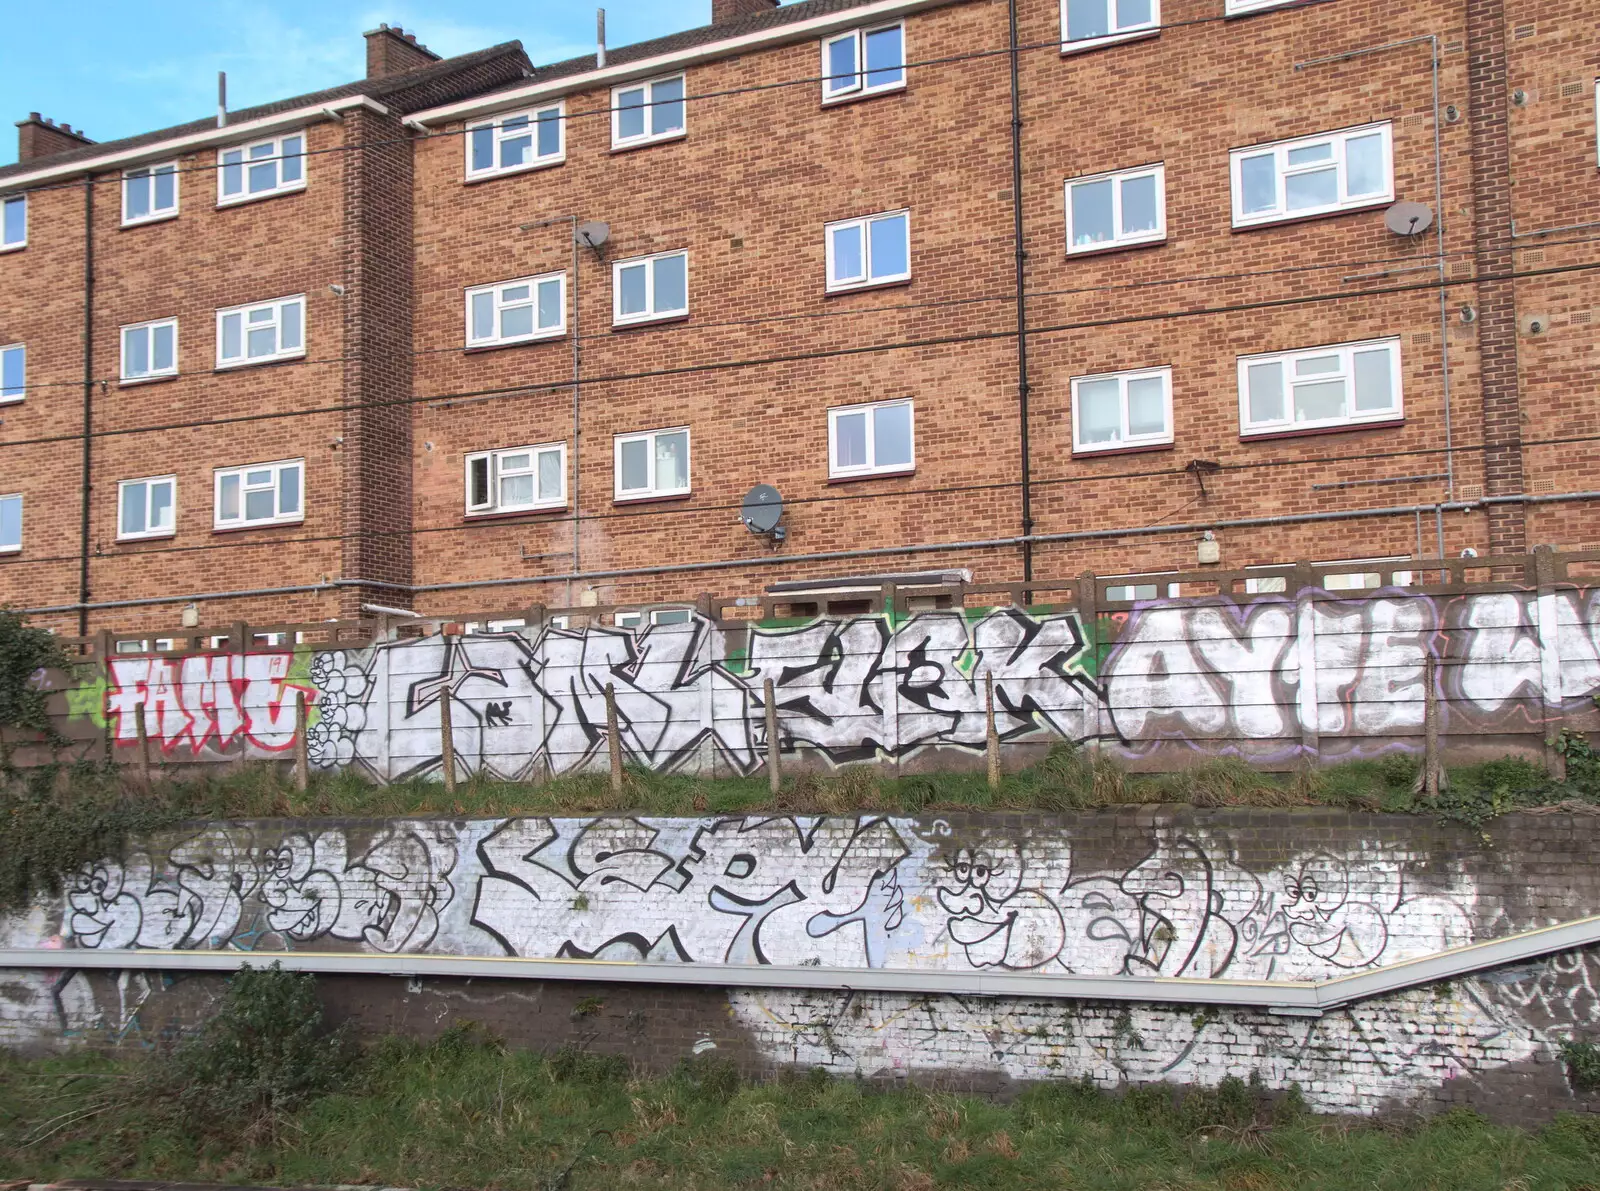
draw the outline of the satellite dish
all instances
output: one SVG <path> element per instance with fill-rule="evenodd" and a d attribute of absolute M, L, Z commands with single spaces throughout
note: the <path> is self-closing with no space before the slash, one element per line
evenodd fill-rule
<path fill-rule="evenodd" d="M 780 543 L 786 534 L 779 523 L 783 512 L 782 497 L 776 488 L 766 484 L 758 484 L 750 490 L 742 502 L 740 519 L 749 531 L 758 535 L 770 535 Z"/>
<path fill-rule="evenodd" d="M 610 232 L 609 224 L 601 221 L 591 221 L 578 224 L 575 230 L 575 238 L 578 243 L 591 248 L 597 249 L 608 241 Z"/>
<path fill-rule="evenodd" d="M 1419 235 L 1428 230 L 1432 225 L 1434 217 L 1432 210 L 1425 204 L 1412 201 L 1399 201 L 1387 209 L 1384 219 L 1386 227 L 1396 235 L 1405 236 Z"/>

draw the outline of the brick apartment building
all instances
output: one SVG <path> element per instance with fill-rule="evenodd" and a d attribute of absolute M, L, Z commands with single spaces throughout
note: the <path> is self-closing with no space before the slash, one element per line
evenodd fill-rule
<path fill-rule="evenodd" d="M 190 603 L 206 625 L 348 617 L 370 603 L 421 611 L 657 603 L 797 587 L 796 605 L 845 610 L 852 577 L 960 571 L 983 583 L 1127 572 L 1127 596 L 1163 591 L 1161 572 L 1194 570 L 1208 532 L 1224 566 L 1348 558 L 1355 586 L 1386 580 L 1412 558 L 1595 544 L 1594 311 L 1600 307 L 1599 30 L 1573 0 L 1270 1 L 1250 0 L 716 0 L 713 25 L 563 63 L 533 68 L 515 43 L 440 62 L 396 29 L 371 33 L 365 81 L 107 145 L 34 116 L 21 124 L 21 161 L 0 171 L 0 599 L 64 629 L 171 627 Z M 783 538 L 747 531 L 738 506 L 757 483 L 784 495 Z"/>

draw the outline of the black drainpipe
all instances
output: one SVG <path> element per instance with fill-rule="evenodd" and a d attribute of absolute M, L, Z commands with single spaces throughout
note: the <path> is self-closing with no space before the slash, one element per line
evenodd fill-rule
<path fill-rule="evenodd" d="M 92 426 L 93 391 L 95 382 L 93 305 L 94 291 L 94 180 L 91 174 L 85 181 L 85 199 L 83 373 L 81 535 L 78 632 L 80 636 L 87 636 L 90 596 L 90 558 Z"/>
<path fill-rule="evenodd" d="M 1009 0 L 1009 28 L 1013 211 L 1015 247 L 1018 390 L 1019 402 L 1021 468 L 1020 481 L 1023 578 L 1030 583 L 1034 578 L 1032 533 L 1034 526 L 1032 515 L 1029 399 L 1030 395 L 1025 288 L 1026 251 L 1024 244 L 1024 221 L 1022 187 L 1022 122 L 1020 114 L 1019 42 L 1017 0 Z"/>

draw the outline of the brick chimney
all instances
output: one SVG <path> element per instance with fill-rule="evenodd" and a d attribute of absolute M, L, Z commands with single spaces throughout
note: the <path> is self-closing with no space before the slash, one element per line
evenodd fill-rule
<path fill-rule="evenodd" d="M 440 60 L 440 56 L 417 42 L 416 36 L 405 32 L 402 28 L 381 24 L 377 29 L 364 34 L 367 45 L 367 65 L 366 78 L 371 79 L 388 77 L 419 68 Z"/>
<path fill-rule="evenodd" d="M 712 24 L 720 24 L 747 16 L 770 11 L 779 6 L 779 0 L 712 0 Z"/>
<path fill-rule="evenodd" d="M 39 112 L 31 112 L 26 120 L 17 122 L 18 129 L 19 161 L 26 161 L 51 155 L 82 146 L 96 143 L 78 130 L 74 130 L 67 124 L 56 125 L 52 120 L 42 118 Z"/>

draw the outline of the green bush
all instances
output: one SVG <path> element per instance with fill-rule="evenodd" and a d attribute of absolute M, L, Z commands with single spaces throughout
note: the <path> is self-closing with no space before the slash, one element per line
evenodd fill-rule
<path fill-rule="evenodd" d="M 1566 1066 L 1569 1078 L 1574 1088 L 1583 1091 L 1600 1091 L 1600 1046 L 1588 1041 L 1569 1041 L 1561 1045 L 1561 1056 Z"/>
<path fill-rule="evenodd" d="M 11 748 L 16 742 L 15 733 L 38 732 L 52 745 L 62 742 L 48 715 L 48 693 L 36 680 L 40 672 L 51 668 L 64 669 L 70 664 L 67 651 L 53 635 L 44 630 L 28 626 L 20 615 L 0 608 L 0 761 L 9 769 Z"/>

